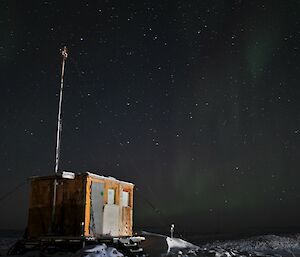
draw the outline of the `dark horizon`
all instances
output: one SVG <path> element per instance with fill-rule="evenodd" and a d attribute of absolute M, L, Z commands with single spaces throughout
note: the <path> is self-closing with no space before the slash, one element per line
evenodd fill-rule
<path fill-rule="evenodd" d="M 296 1 L 171 1 L 81 1 L 77 3 L 66 1 L 18 1 L 2 1 L 0 11 L 1 37 L 0 42 L 0 104 L 2 112 L 0 149 L 1 153 L 0 198 L 34 175 L 47 175 L 54 172 L 56 124 L 61 62 L 60 49 L 66 45 L 69 51 L 66 67 L 63 106 L 63 126 L 60 170 L 79 172 L 91 171 L 99 174 L 133 182 L 136 186 L 134 213 L 134 224 L 138 227 L 168 227 L 174 222 L 179 231 L 215 233 L 231 230 L 238 233 L 254 228 L 259 232 L 268 227 L 286 228 L 300 228 L 300 189 L 298 185 L 300 177 L 300 59 L 299 53 L 300 31 L 300 3 Z M 25 185 L 1 201 L 0 228 L 23 229 L 26 225 L 29 185 Z"/>

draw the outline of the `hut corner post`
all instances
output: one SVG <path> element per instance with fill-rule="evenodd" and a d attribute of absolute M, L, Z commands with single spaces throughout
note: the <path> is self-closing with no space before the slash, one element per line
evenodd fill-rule
<path fill-rule="evenodd" d="M 55 221 L 56 198 L 57 190 L 57 181 L 56 176 L 58 172 L 59 167 L 60 153 L 61 136 L 62 128 L 62 120 L 61 116 L 62 112 L 63 89 L 64 85 L 64 75 L 66 59 L 67 59 L 68 55 L 66 45 L 61 52 L 62 56 L 62 63 L 61 76 L 60 89 L 59 104 L 58 109 L 57 130 L 56 145 L 55 166 L 55 177 L 53 187 L 53 198 L 52 211 L 51 220 L 50 233 L 54 233 L 55 229 L 54 227 Z"/>

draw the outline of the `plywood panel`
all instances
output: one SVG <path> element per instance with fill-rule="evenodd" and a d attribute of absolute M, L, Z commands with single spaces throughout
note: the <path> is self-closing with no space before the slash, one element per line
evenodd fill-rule
<path fill-rule="evenodd" d="M 104 191 L 104 184 L 100 182 L 92 182 L 91 187 L 91 192 L 90 211 L 90 234 L 92 234 L 96 236 L 98 235 L 102 235 L 103 229 L 103 209 L 104 201 L 103 197 Z"/>
<path fill-rule="evenodd" d="M 120 209 L 118 205 L 109 205 L 109 204 L 104 206 L 103 221 L 103 235 L 118 236 L 119 236 L 119 217 Z"/>
<path fill-rule="evenodd" d="M 29 204 L 28 222 L 27 229 L 29 238 L 35 238 L 39 236 L 48 232 L 50 228 L 51 222 L 51 218 L 52 206 L 51 202 L 52 198 L 51 196 L 53 193 L 53 185 L 48 180 L 38 181 L 33 180 L 31 183 L 30 201 Z"/>
<path fill-rule="evenodd" d="M 57 178 L 57 191 L 55 215 L 54 224 L 52 224 L 52 210 L 53 198 L 54 176 L 50 177 L 34 178 L 31 183 L 31 188 L 29 209 L 28 222 L 28 237 L 33 238 L 48 235 L 74 236 L 81 235 L 82 231 L 81 224 L 84 220 L 84 198 L 83 177 L 79 176 L 72 180 Z"/>
<path fill-rule="evenodd" d="M 57 221 L 61 230 L 60 234 L 68 236 L 78 236 L 82 234 L 82 222 L 84 222 L 84 213 L 85 189 L 84 187 L 85 183 L 85 178 L 82 176 L 78 176 L 73 180 L 66 180 L 62 181 L 61 189 L 63 197 L 62 201 L 60 205 L 57 206 L 61 209 L 61 213 L 57 215 L 58 220 Z"/>
<path fill-rule="evenodd" d="M 129 207 L 122 207 L 122 226 L 120 228 L 120 235 L 123 236 L 131 236 L 132 234 L 132 209 Z"/>

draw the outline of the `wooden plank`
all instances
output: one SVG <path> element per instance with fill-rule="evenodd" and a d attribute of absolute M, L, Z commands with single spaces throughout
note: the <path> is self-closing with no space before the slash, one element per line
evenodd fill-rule
<path fill-rule="evenodd" d="M 90 210 L 91 212 L 90 208 L 91 204 L 90 200 L 91 190 L 91 179 L 88 175 L 86 179 L 85 190 L 85 218 L 84 231 L 84 235 L 86 236 L 90 236 L 90 213 L 91 215 Z"/>

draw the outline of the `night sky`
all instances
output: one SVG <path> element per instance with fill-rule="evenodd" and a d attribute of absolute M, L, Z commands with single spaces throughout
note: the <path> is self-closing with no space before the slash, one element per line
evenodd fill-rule
<path fill-rule="evenodd" d="M 176 231 L 204 233 L 254 231 L 277 229 L 287 230 L 300 227 L 300 189 L 299 185 L 300 175 L 300 0 L 244 1 L 240 0 L 164 1 L 145 0 L 127 1 L 23 1 L 5 0 L 0 2 L 0 103 L 1 109 L 0 132 L 0 198 L 0 228 L 26 228 L 29 186 L 26 180 L 29 176 L 54 173 L 55 148 L 61 57 L 59 50 L 66 44 L 69 51 L 66 67 L 63 107 L 63 127 L 60 169 L 79 172 L 90 171 L 136 183 L 134 219 L 136 227 L 157 227 L 163 229 L 174 222 Z M 24 184 L 7 197 L 1 197 L 24 182 Z"/>

